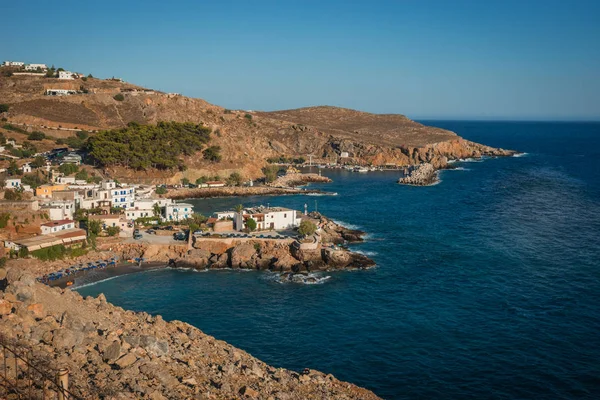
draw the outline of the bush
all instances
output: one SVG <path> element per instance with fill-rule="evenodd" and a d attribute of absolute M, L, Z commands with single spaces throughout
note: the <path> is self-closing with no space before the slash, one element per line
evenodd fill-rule
<path fill-rule="evenodd" d="M 232 114 L 232 110 L 228 109 L 225 109 L 224 112 L 224 114 Z"/>
<path fill-rule="evenodd" d="M 23 184 L 29 185 L 34 189 L 46 183 L 46 179 L 41 177 L 41 176 L 36 173 L 32 174 L 29 174 L 25 175 L 21 178 Z"/>
<path fill-rule="evenodd" d="M 46 136 L 43 132 L 35 131 L 28 135 L 28 140 L 40 141 L 45 139 L 46 137 Z"/>
<path fill-rule="evenodd" d="M 31 166 L 34 168 L 40 168 L 45 166 L 46 164 L 46 159 L 42 156 L 36 156 L 33 162 L 31 162 Z"/>
<path fill-rule="evenodd" d="M 4 199 L 6 200 L 15 201 L 19 201 L 23 199 L 23 197 L 22 193 L 16 190 L 12 189 L 6 189 L 4 193 Z"/>
<path fill-rule="evenodd" d="M 252 232 L 252 231 L 256 230 L 257 226 L 257 221 L 252 218 L 248 218 L 246 222 L 246 225 L 248 229 Z"/>
<path fill-rule="evenodd" d="M 218 146 L 211 146 L 209 147 L 203 151 L 203 158 L 212 162 L 217 162 L 221 161 L 222 157 L 220 153 L 222 147 Z"/>
<path fill-rule="evenodd" d="M 0 214 L 0 228 L 6 228 L 6 227 L 11 216 L 7 213 L 2 213 L 4 214 Z"/>
<path fill-rule="evenodd" d="M 119 165 L 139 170 L 150 168 L 164 169 L 183 168 L 183 160 L 179 159 L 179 155 L 190 156 L 201 150 L 210 139 L 210 128 L 191 123 L 160 122 L 156 125 L 135 125 L 120 129 L 100 132 L 88 139 L 87 146 L 90 158 L 98 165 L 102 167 L 107 167 Z"/>
<path fill-rule="evenodd" d="M 167 189 L 163 186 L 158 186 L 155 191 L 155 193 L 160 195 L 165 194 L 167 193 Z"/>
<path fill-rule="evenodd" d="M 74 164 L 70 163 L 64 163 L 59 166 L 59 172 L 63 173 L 63 174 L 68 176 L 78 172 L 79 170 L 78 166 Z"/>
<path fill-rule="evenodd" d="M 114 227 L 108 227 L 106 230 L 108 236 L 116 236 L 118 235 L 120 231 L 120 227 L 116 227 L 116 226 Z"/>
<path fill-rule="evenodd" d="M 81 170 L 75 174 L 75 179 L 78 180 L 86 180 L 86 182 L 88 178 L 88 174 L 87 170 L 83 169 Z"/>
<path fill-rule="evenodd" d="M 268 183 L 275 181 L 277 179 L 277 175 L 280 169 L 279 167 L 272 165 L 268 166 L 264 166 L 262 170 L 265 175 L 265 178 Z"/>
<path fill-rule="evenodd" d="M 89 78 L 85 77 L 80 78 L 83 80 L 81 81 L 85 81 L 83 82 L 87 81 L 87 79 Z"/>
<path fill-rule="evenodd" d="M 3 127 L 4 129 L 20 133 L 27 134 L 29 133 L 24 130 L 24 129 L 18 127 L 11 124 L 4 124 Z"/>
<path fill-rule="evenodd" d="M 303 220 L 300 225 L 298 229 L 299 234 L 306 236 L 308 236 L 312 235 L 316 232 L 317 228 L 317 226 L 312 222 L 308 220 Z"/>
<path fill-rule="evenodd" d="M 18 256 L 21 258 L 27 257 L 29 254 L 29 250 L 25 247 L 21 247 L 18 252 Z"/>
<path fill-rule="evenodd" d="M 245 118 L 250 121 L 252 120 L 253 116 L 251 114 L 247 113 L 244 115 L 244 119 Z"/>
<path fill-rule="evenodd" d="M 119 101 L 124 101 L 125 98 L 123 94 L 119 93 L 120 94 L 116 94 L 113 98 L 114 100 Z"/>
<path fill-rule="evenodd" d="M 243 182 L 243 178 L 240 173 L 236 172 L 232 172 L 227 180 L 227 184 L 233 186 L 240 186 Z"/>
<path fill-rule="evenodd" d="M 10 107 L 8 106 L 10 105 L 4 104 L 0 104 L 0 113 L 3 113 L 8 111 Z"/>
<path fill-rule="evenodd" d="M 85 145 L 85 141 L 80 138 L 76 136 L 74 137 L 70 137 L 65 140 L 65 144 L 66 144 L 70 147 L 76 149 L 80 149 L 84 147 Z"/>
<path fill-rule="evenodd" d="M 88 132 L 82 130 L 77 132 L 76 135 L 79 139 L 83 140 L 87 139 L 89 135 Z"/>

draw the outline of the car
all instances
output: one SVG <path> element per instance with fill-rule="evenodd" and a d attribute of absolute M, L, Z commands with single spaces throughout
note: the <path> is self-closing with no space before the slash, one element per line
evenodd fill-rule
<path fill-rule="evenodd" d="M 142 235 L 138 233 L 139 234 L 134 234 L 133 238 L 136 240 L 142 239 L 143 237 Z"/>
<path fill-rule="evenodd" d="M 187 235 L 183 232 L 177 232 L 173 234 L 173 236 L 174 240 L 178 240 L 180 241 L 187 240 Z"/>
<path fill-rule="evenodd" d="M 135 235 L 140 233 L 139 229 L 135 228 L 137 229 L 134 229 L 133 234 Z"/>
<path fill-rule="evenodd" d="M 153 229 L 148 229 L 146 232 L 149 234 L 156 234 L 156 231 Z"/>
<path fill-rule="evenodd" d="M 197 230 L 192 233 L 195 235 L 202 235 L 203 233 L 203 231 L 199 230 Z"/>
<path fill-rule="evenodd" d="M 174 230 L 173 226 L 167 226 L 163 228 L 166 230 L 170 230 L 170 231 Z"/>

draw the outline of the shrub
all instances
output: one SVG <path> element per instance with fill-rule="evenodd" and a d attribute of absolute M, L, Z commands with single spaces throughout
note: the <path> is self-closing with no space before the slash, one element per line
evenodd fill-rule
<path fill-rule="evenodd" d="M 125 128 L 99 132 L 88 139 L 87 146 L 90 158 L 102 167 L 106 167 L 119 165 L 139 170 L 150 168 L 164 169 L 183 168 L 183 160 L 179 159 L 181 155 L 190 156 L 201 150 L 210 139 L 210 128 L 191 123 L 160 122 L 156 125 L 141 125 L 129 126 Z"/>
<path fill-rule="evenodd" d="M 300 225 L 298 229 L 298 231 L 301 235 L 308 236 L 312 235 L 316 232 L 317 228 L 317 226 L 312 222 L 308 220 L 303 220 Z"/>
<path fill-rule="evenodd" d="M 31 162 L 31 166 L 34 168 L 40 168 L 46 165 L 46 159 L 42 156 L 36 156 L 33 162 Z"/>
<path fill-rule="evenodd" d="M 106 230 L 108 236 L 116 236 L 118 235 L 120 231 L 120 227 L 116 227 L 116 226 L 114 227 L 108 227 Z"/>
<path fill-rule="evenodd" d="M 4 193 L 4 199 L 7 200 L 14 201 L 18 201 L 22 200 L 23 196 L 22 193 L 16 190 L 12 189 L 6 189 Z"/>
<path fill-rule="evenodd" d="M 217 162 L 221 161 L 222 157 L 220 153 L 222 147 L 218 146 L 211 146 L 209 147 L 203 151 L 203 158 L 212 162 Z"/>
<path fill-rule="evenodd" d="M 232 110 L 228 109 L 225 109 L 224 112 L 224 114 L 232 114 Z"/>
<path fill-rule="evenodd" d="M 250 121 L 252 120 L 253 116 L 251 114 L 247 113 L 244 115 L 244 119 L 245 118 Z"/>
<path fill-rule="evenodd" d="M 4 104 L 0 104 L 0 113 L 3 113 L 8 111 L 10 107 L 8 106 L 10 105 Z"/>
<path fill-rule="evenodd" d="M 85 77 L 80 78 L 83 80 L 81 81 L 85 81 L 83 82 L 87 81 L 87 79 L 89 78 Z"/>
<path fill-rule="evenodd" d="M 232 186 L 240 186 L 243 182 L 243 178 L 239 172 L 232 172 L 227 180 L 227 183 Z"/>
<path fill-rule="evenodd" d="M 246 220 L 246 225 L 247 227 L 250 231 L 254 231 L 257 227 L 257 221 L 252 218 L 248 218 L 247 222 Z"/>
<path fill-rule="evenodd" d="M 89 135 L 88 132 L 82 130 L 77 132 L 76 135 L 78 138 L 83 140 L 87 139 Z"/>
<path fill-rule="evenodd" d="M 124 101 L 125 98 L 123 94 L 119 93 L 120 94 L 116 94 L 113 98 L 114 100 L 119 101 Z"/>
<path fill-rule="evenodd" d="M 78 166 L 74 164 L 70 163 L 64 163 L 59 166 L 59 172 L 63 173 L 65 175 L 70 175 L 78 172 L 79 170 Z"/>
<path fill-rule="evenodd" d="M 81 170 L 75 174 L 75 179 L 78 180 L 86 180 L 86 182 L 88 178 L 88 174 L 87 170 L 83 169 Z"/>
<path fill-rule="evenodd" d="M 46 136 L 43 132 L 35 131 L 28 135 L 28 140 L 40 141 L 45 139 L 46 137 Z"/>
<path fill-rule="evenodd" d="M 27 247 L 21 247 L 18 252 L 18 256 L 21 258 L 27 257 L 29 254 L 29 249 L 28 251 Z"/>
<path fill-rule="evenodd" d="M 158 186 L 155 191 L 155 193 L 161 195 L 161 194 L 165 194 L 167 193 L 167 189 L 163 186 Z"/>
<path fill-rule="evenodd" d="M 265 175 L 265 178 L 268 183 L 275 181 L 277 179 L 277 175 L 279 171 L 279 167 L 272 165 L 268 165 L 270 166 L 264 166 L 262 170 Z"/>
<path fill-rule="evenodd" d="M 4 214 L 0 214 L 0 228 L 5 228 L 8 224 L 8 222 L 10 218 L 10 214 L 6 213 L 2 213 Z"/>

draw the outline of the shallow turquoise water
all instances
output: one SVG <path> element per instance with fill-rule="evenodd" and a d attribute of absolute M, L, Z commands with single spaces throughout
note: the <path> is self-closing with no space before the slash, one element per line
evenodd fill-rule
<path fill-rule="evenodd" d="M 182 270 L 164 270 L 130 275 L 79 289 L 83 295 L 104 293 L 111 302 L 132 310 L 142 310 L 191 323 L 206 332 L 239 347 L 270 364 L 293 369 L 314 368 L 371 389 L 384 398 L 600 398 L 600 124 L 456 122 L 438 121 L 429 123 L 456 131 L 466 139 L 527 152 L 526 156 L 460 163 L 461 170 L 442 172 L 440 185 L 422 188 L 397 185 L 394 171 L 359 174 L 342 171 L 322 171 L 335 181 L 322 188 L 340 194 L 336 196 L 289 196 L 262 198 L 195 200 L 198 209 L 205 213 L 225 209 L 241 202 L 247 206 L 267 203 L 303 209 L 305 203 L 336 220 L 363 229 L 369 234 L 367 242 L 353 246 L 376 260 L 378 267 L 369 271 L 330 273 L 328 281 L 319 285 L 279 284 L 270 273 L 222 271 L 205 273 Z"/>

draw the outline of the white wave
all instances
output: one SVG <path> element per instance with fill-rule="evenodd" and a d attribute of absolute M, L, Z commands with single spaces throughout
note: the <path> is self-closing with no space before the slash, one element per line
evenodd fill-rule
<path fill-rule="evenodd" d="M 359 230 L 362 228 L 359 226 L 347 223 L 343 221 L 332 219 L 330 219 L 334 222 L 339 225 L 348 229 L 355 230 Z"/>
<path fill-rule="evenodd" d="M 458 161 L 463 162 L 482 162 L 482 159 L 480 158 L 467 158 L 465 159 L 461 159 Z"/>
<path fill-rule="evenodd" d="M 369 257 L 378 255 L 378 252 L 374 251 L 362 250 L 358 250 L 353 248 L 352 251 L 363 255 Z"/>
<path fill-rule="evenodd" d="M 104 279 L 82 284 L 80 285 L 75 285 L 71 286 L 71 290 L 81 289 L 82 288 L 91 286 L 108 281 L 118 278 L 126 275 L 118 275 L 110 277 Z"/>
<path fill-rule="evenodd" d="M 469 168 L 462 167 L 459 167 L 455 168 L 446 170 L 449 171 L 454 171 L 452 170 L 459 171 L 468 171 L 471 169 Z"/>
<path fill-rule="evenodd" d="M 525 152 L 524 152 L 522 153 L 517 153 L 513 154 L 512 158 L 513 157 L 522 157 L 527 156 L 530 154 Z"/>

